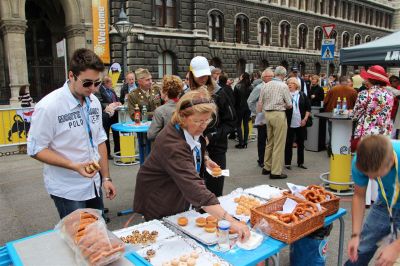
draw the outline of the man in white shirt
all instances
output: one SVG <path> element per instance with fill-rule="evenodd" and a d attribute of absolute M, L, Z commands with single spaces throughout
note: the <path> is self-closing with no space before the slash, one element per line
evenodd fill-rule
<path fill-rule="evenodd" d="M 99 101 L 92 93 L 101 83 L 100 74 L 104 70 L 104 66 L 100 58 L 89 49 L 77 49 L 72 56 L 69 66 L 68 79 L 62 87 L 52 92 L 45 97 L 35 106 L 28 138 L 28 154 L 34 158 L 44 163 L 44 178 L 45 186 L 55 204 L 61 218 L 80 208 L 92 208 L 103 210 L 103 203 L 101 185 L 102 183 L 107 198 L 112 199 L 116 196 L 116 191 L 109 174 L 107 152 L 105 141 L 107 138 L 102 125 L 102 109 Z M 98 171 L 89 171 L 87 167 L 94 161 L 98 161 L 102 180 Z"/>

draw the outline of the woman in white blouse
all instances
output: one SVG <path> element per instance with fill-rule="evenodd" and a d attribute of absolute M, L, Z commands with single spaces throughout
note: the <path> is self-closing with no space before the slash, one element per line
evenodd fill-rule
<path fill-rule="evenodd" d="M 292 147 L 295 139 L 297 144 L 297 164 L 299 168 L 307 169 L 304 165 L 304 142 L 306 138 L 307 131 L 306 127 L 306 123 L 310 115 L 311 111 L 311 106 L 310 101 L 306 95 L 299 90 L 300 85 L 297 78 L 289 78 L 287 82 L 292 98 L 292 102 L 293 108 L 286 110 L 286 114 L 288 126 L 288 130 L 287 134 L 285 150 L 285 167 L 290 170 L 291 169 L 292 151 Z"/>

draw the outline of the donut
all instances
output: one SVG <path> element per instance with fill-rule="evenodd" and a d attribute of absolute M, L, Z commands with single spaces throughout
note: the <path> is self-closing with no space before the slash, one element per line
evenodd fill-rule
<path fill-rule="evenodd" d="M 178 223 L 178 225 L 182 226 L 186 226 L 188 223 L 188 219 L 185 217 L 179 217 L 177 221 Z"/>
<path fill-rule="evenodd" d="M 190 266 L 195 266 L 196 264 L 196 259 L 192 258 L 189 258 L 187 261 L 187 265 Z"/>
<path fill-rule="evenodd" d="M 190 258 L 189 257 L 188 255 L 183 255 L 178 259 L 182 262 L 188 262 L 186 261 Z"/>
<path fill-rule="evenodd" d="M 217 219 L 216 217 L 209 215 L 211 216 L 206 217 L 206 221 L 207 223 L 211 223 L 216 225 L 218 220 Z"/>
<path fill-rule="evenodd" d="M 216 176 L 221 176 L 222 172 L 222 169 L 220 167 L 216 167 L 212 169 L 212 175 L 218 177 Z"/>
<path fill-rule="evenodd" d="M 208 223 L 204 226 L 204 230 L 209 233 L 214 233 L 216 230 L 216 225 L 212 223 Z"/>
<path fill-rule="evenodd" d="M 171 265 L 174 266 L 178 266 L 179 262 L 179 260 L 178 259 L 174 259 L 171 261 Z"/>
<path fill-rule="evenodd" d="M 199 258 L 199 255 L 197 251 L 193 251 L 190 253 L 190 257 L 195 259 Z"/>
<path fill-rule="evenodd" d="M 204 227 L 206 224 L 206 218 L 202 217 L 200 217 L 196 219 L 195 222 L 196 222 L 196 226 L 200 227 Z"/>

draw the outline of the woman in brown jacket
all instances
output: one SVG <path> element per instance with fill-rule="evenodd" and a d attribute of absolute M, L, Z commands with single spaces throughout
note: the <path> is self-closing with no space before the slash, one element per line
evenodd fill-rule
<path fill-rule="evenodd" d="M 160 132 L 155 141 L 150 155 L 140 169 L 137 176 L 134 200 L 134 211 L 143 214 L 146 220 L 157 219 L 187 211 L 191 204 L 194 208 L 203 210 L 219 219 L 224 219 L 231 222 L 232 228 L 237 231 L 242 240 L 249 238 L 249 230 L 247 226 L 237 221 L 221 207 L 215 195 L 206 188 L 205 183 L 202 177 L 206 167 L 211 168 L 219 166 L 204 155 L 206 143 L 202 134 L 212 120 L 212 116 L 216 111 L 216 107 L 205 89 L 187 92 L 177 104 L 175 112 L 170 123 Z"/>

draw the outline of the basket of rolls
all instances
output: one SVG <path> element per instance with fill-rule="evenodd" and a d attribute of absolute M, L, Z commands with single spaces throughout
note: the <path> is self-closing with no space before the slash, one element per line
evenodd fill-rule
<path fill-rule="evenodd" d="M 327 209 L 326 217 L 336 213 L 339 209 L 339 205 L 340 197 L 339 197 L 328 191 L 321 186 L 315 185 L 310 185 L 305 189 L 300 192 L 301 196 L 297 194 L 293 195 L 295 196 L 299 196 L 301 198 L 305 197 L 304 198 L 309 201 L 315 203 L 320 203 L 321 206 Z M 283 193 L 287 195 L 293 196 L 288 192 Z"/>
<path fill-rule="evenodd" d="M 313 203 L 294 197 L 284 196 L 280 198 L 272 200 L 258 207 L 251 209 L 251 225 L 261 224 L 263 219 L 267 222 L 270 228 L 269 235 L 274 238 L 286 243 L 290 244 L 303 237 L 306 236 L 320 228 L 324 225 L 324 219 L 326 215 L 326 209 Z M 290 213 L 283 213 L 284 206 L 287 202 L 287 200 L 292 201 L 292 206 L 293 208 Z"/>
<path fill-rule="evenodd" d="M 119 238 L 109 231 L 107 230 L 105 222 L 101 215 L 100 211 L 92 209 L 78 209 L 62 219 L 57 225 L 55 229 L 59 232 L 62 238 L 66 241 L 70 248 L 74 251 L 77 264 L 80 265 L 85 265 L 98 266 L 107 265 L 117 260 L 123 256 L 125 251 L 125 245 Z"/>

